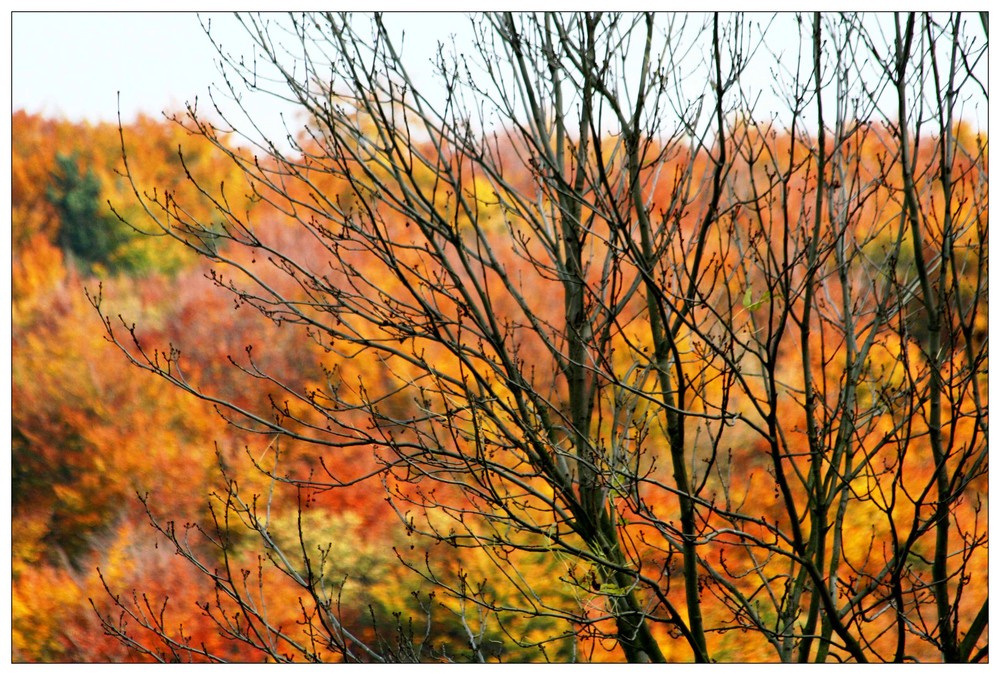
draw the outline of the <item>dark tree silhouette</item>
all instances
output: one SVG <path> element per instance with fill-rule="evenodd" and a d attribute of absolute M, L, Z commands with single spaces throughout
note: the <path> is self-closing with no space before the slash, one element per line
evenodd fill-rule
<path fill-rule="evenodd" d="M 422 85 L 382 16 L 324 15 L 243 18 L 255 59 L 218 52 L 230 86 L 285 97 L 308 115 L 298 133 L 242 149 L 218 140 L 218 149 L 242 169 L 257 208 L 246 214 L 228 206 L 235 186 L 200 183 L 219 211 L 211 223 L 194 220 L 168 195 L 134 191 L 166 233 L 202 254 L 234 301 L 314 339 L 336 364 L 365 363 L 361 377 L 318 366 L 308 385 L 263 367 L 252 350 L 234 362 L 267 397 L 237 402 L 185 377 L 179 351 L 148 345 L 95 294 L 109 336 L 135 364 L 214 404 L 229 421 L 274 442 L 312 448 L 311 467 L 260 466 L 276 484 L 309 493 L 381 487 L 409 536 L 440 542 L 451 554 L 398 560 L 456 601 L 472 659 L 496 658 L 470 617 L 494 617 L 516 643 L 516 623 L 544 618 L 556 627 L 546 639 L 610 639 L 628 662 L 740 660 L 754 648 L 779 661 L 984 660 L 987 650 L 985 595 L 968 590 L 986 557 L 985 497 L 988 445 L 986 139 L 959 122 L 965 104 L 986 92 L 977 74 L 986 51 L 985 25 L 958 15 L 798 15 L 798 53 L 769 54 L 768 27 L 741 15 L 494 14 L 471 17 L 473 45 L 442 45 L 435 61 L 437 88 Z M 372 641 L 347 622 L 307 530 L 274 532 L 265 505 L 230 480 L 216 507 L 209 556 L 161 517 L 153 521 L 220 590 L 211 612 L 235 605 L 239 618 L 219 627 L 273 659 L 373 661 L 432 658 L 416 638 Z M 254 532 L 269 561 L 304 591 L 301 627 L 271 625 L 228 543 L 237 527 Z M 200 654 L 122 594 L 118 609 L 162 638 L 166 652 L 154 652 L 111 615 L 104 628 L 152 655 Z M 779 126 L 757 114 L 744 74 L 764 60 L 787 106 Z M 182 124 L 212 140 L 229 127 L 192 107 Z M 474 552 L 493 563 L 493 574 L 479 580 L 451 564 Z M 368 468 L 348 475 L 333 458 L 361 452 Z M 555 573 L 532 574 L 543 560 Z"/>

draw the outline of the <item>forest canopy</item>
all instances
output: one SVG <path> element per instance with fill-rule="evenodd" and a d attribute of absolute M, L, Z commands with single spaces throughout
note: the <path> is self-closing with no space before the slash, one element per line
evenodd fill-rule
<path fill-rule="evenodd" d="M 298 107 L 302 124 L 271 140 L 204 106 L 116 125 L 76 123 L 15 111 L 12 115 L 12 660 L 24 662 L 975 662 L 988 660 L 988 136 L 971 116 L 986 100 L 987 18 L 960 14 L 796 14 L 797 54 L 773 52 L 768 18 L 736 14 L 471 14 L 471 44 L 443 43 L 425 74 L 379 15 L 241 16 L 253 58 L 218 48 L 231 96 L 281 96 Z M 749 68 L 771 68 L 781 115 L 756 109 Z"/>

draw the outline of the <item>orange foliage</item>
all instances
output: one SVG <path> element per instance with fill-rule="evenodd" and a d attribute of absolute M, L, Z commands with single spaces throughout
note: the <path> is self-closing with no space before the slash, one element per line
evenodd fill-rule
<path fill-rule="evenodd" d="M 221 482 L 214 470 L 216 445 L 231 479 L 262 495 L 271 481 L 254 470 L 253 461 L 282 475 L 349 480 L 376 471 L 384 464 L 366 448 L 331 450 L 247 432 L 239 426 L 261 427 L 236 414 L 227 426 L 208 405 L 129 365 L 103 338 L 103 327 L 81 290 L 95 284 L 66 268 L 53 234 L 58 225 L 43 192 L 57 152 L 77 151 L 95 169 L 119 212 L 149 225 L 130 198 L 131 188 L 113 173 L 119 157 L 117 129 L 109 125 L 77 126 L 16 113 L 12 170 L 14 244 L 13 439 L 13 639 L 16 661 L 125 660 L 131 657 L 117 642 L 102 636 L 87 599 L 112 612 L 93 566 L 99 563 L 111 592 L 143 588 L 153 609 L 169 598 L 163 629 L 232 660 L 255 659 L 252 648 L 220 638 L 203 607 L 214 591 L 206 579 L 151 536 L 134 493 L 149 493 L 157 511 L 204 525 L 206 495 Z M 282 409 L 288 389 L 321 392 L 336 382 L 357 396 L 385 397 L 400 388 L 399 406 L 415 406 L 412 385 L 420 371 L 416 364 L 345 352 L 321 335 L 286 329 L 279 314 L 269 318 L 235 300 L 217 282 L 256 275 L 287 297 L 305 299 L 307 292 L 262 252 L 249 248 L 231 255 L 244 268 L 215 271 L 205 263 L 190 263 L 171 278 L 153 273 L 139 280 L 108 279 L 103 286 L 145 349 L 165 353 L 179 340 L 181 370 L 192 388 L 249 410 L 293 415 L 318 426 L 329 422 L 301 399 Z M 743 157 L 721 227 L 746 236 L 745 251 L 719 243 L 710 254 L 731 272 L 748 256 L 762 256 L 772 241 L 808 236 L 799 225 L 752 196 L 750 179 L 792 169 L 785 205 L 792 216 L 809 213 L 816 184 L 804 141 L 740 126 L 734 135 L 734 153 Z M 336 515 L 338 530 L 318 539 L 365 543 L 345 551 L 386 576 L 366 581 L 369 594 L 391 610 L 418 584 L 396 578 L 389 545 L 400 544 L 398 522 L 376 477 L 357 489 L 315 489 L 304 495 L 317 523 Z M 187 180 L 174 151 L 183 144 L 188 167 L 213 183 L 240 184 L 233 167 L 175 126 L 141 118 L 124 130 L 139 182 L 167 189 L 196 218 L 210 223 L 217 215 Z M 815 376 L 818 400 L 835 405 L 845 357 L 844 336 L 828 321 L 811 334 L 811 363 L 802 364 L 797 335 L 782 342 L 775 376 L 786 387 L 776 405 L 787 466 L 808 473 L 808 458 L 792 450 L 807 446 L 804 369 Z M 742 525 L 765 540 L 772 524 L 787 516 L 776 487 L 767 440 L 741 426 L 725 436 L 731 482 L 708 476 L 704 496 L 716 503 L 752 504 L 760 523 Z M 868 473 L 851 481 L 843 539 L 843 577 L 880 568 L 886 555 L 874 544 L 889 535 L 884 476 Z M 426 249 L 405 246 L 418 240 L 405 220 L 381 219 L 385 239 L 395 243 L 410 273 L 391 277 L 367 253 L 338 251 L 342 258 L 366 270 L 364 294 L 405 299 L 435 267 Z M 934 479 L 919 409 L 912 448 L 879 443 L 899 425 L 887 415 L 855 443 L 889 466 L 900 466 L 901 489 L 916 494 Z M 512 243 L 505 228 L 487 234 L 511 278 L 521 279 L 539 317 L 555 322 L 563 308 L 561 287 L 522 254 L 539 242 Z M 263 203 L 252 212 L 260 240 L 279 250 L 296 250 L 304 269 L 323 270 L 332 253 L 313 232 Z M 738 270 L 713 293 L 746 336 L 769 324 L 769 302 L 790 302 L 784 298 L 764 299 L 762 279 Z M 897 170 L 890 166 L 862 201 L 850 236 L 873 256 L 889 235 L 885 215 L 899 205 Z M 699 180 L 709 172 L 707 157 L 676 154 L 662 168 L 659 181 L 645 186 L 653 211 L 676 223 L 679 231 L 692 231 L 702 214 L 668 210 L 680 187 L 670 182 L 675 169 L 694 161 Z M 764 660 L 772 656 L 765 638 L 727 623 L 732 614 L 723 607 L 707 617 L 710 624 L 732 629 L 710 637 L 712 653 L 740 660 Z M 621 530 L 650 548 L 642 562 L 662 569 L 663 591 L 679 606 L 684 605 L 680 570 L 662 554 L 671 545 L 656 528 L 623 525 Z M 737 542 L 720 539 L 704 545 L 705 557 L 728 564 L 739 590 L 754 595 L 763 576 L 778 576 L 781 563 L 761 564 L 731 554 Z M 859 129 L 850 150 L 855 182 L 871 181 L 889 142 L 885 129 Z M 897 363 L 904 354 L 919 364 L 917 342 L 889 331 L 866 364 L 885 381 L 907 376 Z M 299 619 L 302 590 L 272 569 L 265 573 L 274 620 L 291 626 Z M 638 301 L 634 321 L 619 334 L 615 368 L 625 369 L 648 337 Z M 288 203 L 339 194 L 345 186 L 318 173 L 308 187 L 295 182 Z M 525 328 L 509 334 L 526 363 L 548 364 L 544 341 Z M 484 269 L 478 280 L 495 291 L 494 315 L 518 318 L 520 310 L 495 273 Z M 676 497 L 650 483 L 643 487 L 642 504 L 667 522 L 678 509 Z M 414 338 L 407 347 L 443 368 L 459 371 L 458 361 L 438 344 Z M 968 487 L 969 498 L 956 507 L 959 521 L 974 525 L 986 493 L 985 478 Z M 616 647 L 582 631 L 580 654 L 595 661 L 621 659 Z M 383 477 L 400 502 L 427 503 L 403 473 Z M 475 554 L 456 554 L 441 566 L 453 574 L 466 563 L 486 577 L 488 565 Z M 483 221 L 497 222 L 502 217 L 483 187 L 470 180 L 469 195 L 483 201 Z M 537 372 L 539 389 L 554 400 L 563 395 L 558 373 Z M 657 626 L 667 658 L 687 658 L 667 627 Z M 945 413 L 957 439 L 973 431 L 957 408 Z M 563 591 L 549 562 L 525 558 L 520 564 L 552 575 L 553 596 Z M 280 491 L 275 508 L 288 520 L 300 495 Z M 343 412 L 337 423 L 361 427 L 370 422 L 361 409 Z M 655 427 L 636 452 L 664 446 L 664 430 Z M 669 482 L 669 460 L 652 452 L 658 463 L 648 476 Z M 761 422 L 750 401 L 736 402 L 729 411 Z M 979 209 L 959 189 L 950 208 L 956 211 Z M 684 335 L 681 350 L 698 359 L 698 335 Z M 912 519 L 913 506 L 902 499 L 893 513 L 900 522 Z M 932 185 L 923 191 L 937 215 L 945 208 Z M 371 323 L 371 337 L 394 338 L 394 327 Z M 964 181 L 985 180 L 968 161 L 959 168 Z M 440 489 L 450 503 L 463 503 L 460 486 Z M 441 314 L 460 322 L 462 308 L 442 302 Z M 986 578 L 985 552 L 966 568 Z M 826 302 L 836 308 L 842 292 L 831 282 Z M 599 280 L 600 252 L 596 246 L 589 280 Z M 241 562 L 253 570 L 255 550 L 248 545 Z M 605 609 L 597 595 L 586 600 L 597 616 Z M 985 585 L 972 584 L 965 593 L 985 596 Z M 363 622 L 364 609 L 353 605 L 351 620 Z M 335 289 L 346 281 L 332 273 L 326 281 Z M 617 510 L 626 515 L 634 506 L 621 499 Z M 804 503 L 805 489 L 797 484 L 794 497 Z M 244 210 L 251 200 L 234 188 Z M 496 357 L 485 345 L 479 358 Z M 753 302 L 738 302 L 749 288 Z M 706 598 L 716 591 L 706 578 Z M 712 525 L 727 525 L 713 514 Z"/>

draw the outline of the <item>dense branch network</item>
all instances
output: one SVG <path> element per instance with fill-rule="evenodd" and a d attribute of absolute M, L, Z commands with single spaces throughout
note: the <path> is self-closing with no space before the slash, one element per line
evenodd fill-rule
<path fill-rule="evenodd" d="M 238 149 L 195 109 L 183 123 L 215 143 L 242 171 L 255 208 L 245 213 L 186 168 L 218 210 L 211 223 L 191 218 L 172 198 L 134 191 L 163 229 L 208 260 L 216 284 L 276 323 L 303 330 L 323 351 L 323 375 L 303 389 L 258 364 L 251 349 L 233 364 L 270 396 L 270 405 L 250 409 L 184 377 L 179 351 L 159 351 L 94 297 L 109 336 L 137 365 L 210 402 L 234 425 L 315 449 L 311 475 L 261 466 L 276 482 L 303 490 L 354 489 L 362 479 L 379 480 L 408 533 L 484 555 L 509 595 L 446 574 L 439 560 L 399 558 L 403 564 L 463 603 L 462 621 L 477 659 L 489 653 L 465 620 L 472 608 L 507 621 L 545 617 L 562 622 L 559 635 L 611 638 L 629 661 L 733 658 L 732 637 L 749 630 L 781 660 L 906 661 L 916 640 L 951 661 L 985 655 L 985 610 L 962 601 L 970 570 L 985 554 L 986 536 L 976 520 L 987 467 L 985 144 L 956 122 L 983 46 L 966 41 L 962 16 L 897 16 L 890 35 L 865 16 L 797 16 L 802 46 L 786 94 L 790 120 L 784 130 L 756 120 L 741 82 L 748 66 L 766 53 L 767 33 L 743 17 L 692 17 L 505 14 L 473 18 L 474 53 L 438 51 L 439 96 L 420 89 L 382 16 L 364 33 L 356 16 L 292 16 L 279 25 L 251 16 L 245 26 L 271 76 L 219 51 L 232 83 L 263 91 L 277 87 L 309 117 L 291 148 Z M 388 659 L 340 623 L 313 552 L 278 542 L 233 480 L 222 511 L 258 533 L 272 563 L 308 592 L 316 610 L 307 620 L 344 659 Z M 369 449 L 378 465 L 363 475 L 342 476 L 324 456 L 355 448 Z M 269 640 L 309 659 L 322 654 L 289 633 L 269 629 L 268 636 L 238 633 L 277 659 Z M 238 570 L 202 568 L 255 621 L 268 624 L 237 583 Z M 545 559 L 558 571 L 559 586 L 525 572 L 528 561 Z M 348 379 L 350 363 L 366 363 L 367 374 Z M 879 113 L 887 98 L 895 100 L 896 118 Z M 690 72 L 707 73 L 692 91 Z"/>

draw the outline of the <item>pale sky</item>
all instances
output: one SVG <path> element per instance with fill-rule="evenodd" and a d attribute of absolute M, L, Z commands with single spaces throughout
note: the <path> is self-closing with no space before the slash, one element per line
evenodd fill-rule
<path fill-rule="evenodd" d="M 158 117 L 162 111 L 179 111 L 196 96 L 207 104 L 207 90 L 222 83 L 215 63 L 219 57 L 193 12 L 16 12 L 12 14 L 11 84 L 12 108 L 77 121 L 116 121 L 119 109 L 126 123 L 140 113 Z M 406 15 L 407 49 L 429 56 L 435 43 L 468 23 L 460 13 L 440 14 Z M 250 38 L 230 13 L 202 13 L 202 20 L 210 18 L 213 36 L 230 52 L 250 54 Z M 257 122 L 281 135 L 280 113 L 291 114 L 294 123 L 295 109 L 267 95 L 254 97 Z"/>
<path fill-rule="evenodd" d="M 186 99 L 205 92 L 208 86 L 219 78 L 212 64 L 214 51 L 193 13 L 109 13 L 18 12 L 12 15 L 12 106 L 52 116 L 64 116 L 72 119 L 113 120 L 117 116 L 119 90 L 123 115 L 130 118 L 138 111 L 155 114 L 166 108 L 180 107 Z M 213 25 L 222 28 L 228 17 L 213 17 Z M 227 33 L 238 37 L 236 30 Z"/>
<path fill-rule="evenodd" d="M 214 48 L 202 31 L 197 15 L 192 12 L 123 13 L 119 12 L 30 12 L 21 10 L 12 14 L 11 83 L 12 108 L 75 120 L 115 121 L 120 107 L 124 121 L 129 122 L 139 111 L 157 117 L 161 111 L 178 111 L 196 96 L 206 103 L 208 87 L 220 81 Z M 436 42 L 464 29 L 469 20 L 459 13 L 445 14 L 426 12 L 395 17 L 399 26 L 407 31 L 406 52 L 418 62 L 429 59 Z M 268 96 L 256 96 L 254 106 L 255 119 L 273 139 L 284 136 L 279 114 L 290 114 L 288 121 L 295 124 L 294 109 Z M 231 53 L 250 53 L 249 38 L 230 14 L 202 14 L 212 19 L 213 33 Z M 772 82 L 761 76 L 757 81 L 745 83 L 764 93 L 757 111 L 765 116 L 783 107 L 766 96 Z M 793 54 L 794 27 L 769 31 L 767 42 L 772 49 L 786 48 Z M 786 14 L 783 20 L 790 23 L 791 17 Z M 985 125 L 987 113 L 981 113 Z"/>

